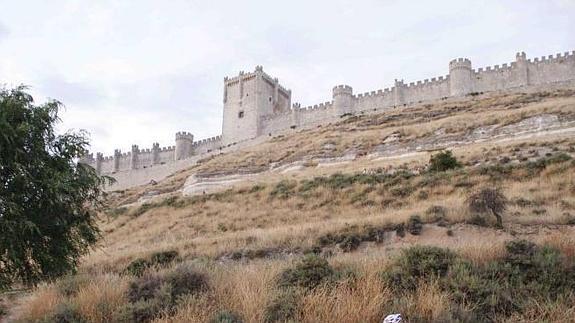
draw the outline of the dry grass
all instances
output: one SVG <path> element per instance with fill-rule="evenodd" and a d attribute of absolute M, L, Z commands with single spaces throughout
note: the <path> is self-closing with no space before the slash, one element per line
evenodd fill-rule
<path fill-rule="evenodd" d="M 108 274 L 104 274 L 91 280 L 85 287 L 81 289 L 75 299 L 79 307 L 79 311 L 85 318 L 91 322 L 110 322 L 113 317 L 113 312 L 121 305 L 126 303 L 125 295 L 129 280 L 125 277 L 120 277 L 116 275 Z"/>
<path fill-rule="evenodd" d="M 32 293 L 30 297 L 23 302 L 23 306 L 16 311 L 19 320 L 26 322 L 34 322 L 43 320 L 54 311 L 58 304 L 62 302 L 64 298 L 58 293 L 54 286 L 43 285 L 39 287 Z"/>
<path fill-rule="evenodd" d="M 357 279 L 353 285 L 346 281 L 340 282 L 337 286 L 329 288 L 322 288 L 305 295 L 301 303 L 301 314 L 297 321 L 304 322 L 381 322 L 381 318 L 388 314 L 387 306 L 395 297 L 391 290 L 383 286 L 377 274 L 373 273 L 369 273 Z"/>

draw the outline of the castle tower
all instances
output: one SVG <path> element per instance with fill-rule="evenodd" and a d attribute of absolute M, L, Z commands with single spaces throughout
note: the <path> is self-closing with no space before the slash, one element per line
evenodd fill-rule
<path fill-rule="evenodd" d="M 516 76 L 519 81 L 520 86 L 524 86 L 529 85 L 529 73 L 528 64 L 525 52 L 518 52 L 516 55 L 516 72 L 517 72 Z"/>
<path fill-rule="evenodd" d="M 186 132 L 177 132 L 176 135 L 175 159 L 176 160 L 180 160 L 188 158 L 192 156 L 193 148 L 193 134 Z"/>
<path fill-rule="evenodd" d="M 103 158 L 103 154 L 98 152 L 97 154 L 96 152 L 95 169 L 97 174 L 100 175 L 102 172 L 102 166 Z"/>
<path fill-rule="evenodd" d="M 130 159 L 130 168 L 132 169 L 136 169 L 138 168 L 139 154 L 139 150 L 138 145 L 132 145 Z"/>
<path fill-rule="evenodd" d="M 399 80 L 395 79 L 393 90 L 394 106 L 398 107 L 404 104 L 404 89 L 405 85 L 403 80 Z"/>
<path fill-rule="evenodd" d="M 301 104 L 296 102 L 297 103 L 293 103 L 291 113 L 291 123 L 290 127 L 293 129 L 294 129 L 300 125 L 300 116 Z"/>
<path fill-rule="evenodd" d="M 277 115 L 290 112 L 291 102 L 291 91 L 281 86 L 277 78 L 273 78 L 264 72 L 262 66 L 257 66 L 254 72 L 248 73 L 240 72 L 238 76 L 230 78 L 224 78 L 224 107 L 222 133 L 222 141 L 224 145 L 227 145 L 251 139 L 263 135 L 262 130 L 261 119 L 273 115 Z"/>
<path fill-rule="evenodd" d="M 152 165 L 155 165 L 160 163 L 160 154 L 159 156 L 160 150 L 159 143 L 153 143 L 152 148 Z"/>
<path fill-rule="evenodd" d="M 332 91 L 333 105 L 335 116 L 341 116 L 353 112 L 353 105 L 354 101 L 353 94 L 353 90 L 351 86 L 345 85 L 339 85 L 334 87 Z"/>
<path fill-rule="evenodd" d="M 116 149 L 114 152 L 113 161 L 113 172 L 118 172 L 119 170 L 120 164 L 120 160 L 122 156 L 120 150 Z"/>
<path fill-rule="evenodd" d="M 465 58 L 460 58 L 452 60 L 449 64 L 449 70 L 450 96 L 463 96 L 472 92 L 474 87 L 472 66 L 470 60 Z"/>

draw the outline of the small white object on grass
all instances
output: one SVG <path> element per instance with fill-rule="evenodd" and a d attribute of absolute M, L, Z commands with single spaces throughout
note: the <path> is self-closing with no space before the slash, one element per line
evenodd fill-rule
<path fill-rule="evenodd" d="M 384 318 L 383 323 L 398 323 L 403 322 L 401 315 L 402 314 L 392 314 L 388 315 Z"/>

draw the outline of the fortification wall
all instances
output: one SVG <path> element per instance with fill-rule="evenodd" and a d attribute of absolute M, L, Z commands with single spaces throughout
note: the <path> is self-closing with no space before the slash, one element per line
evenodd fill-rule
<path fill-rule="evenodd" d="M 81 161 L 91 165 L 101 174 L 114 174 L 120 183 L 113 188 L 145 184 L 151 179 L 158 180 L 211 154 L 234 150 L 266 140 L 270 136 L 338 121 L 342 116 L 358 113 L 372 113 L 390 108 L 451 97 L 460 97 L 475 92 L 485 92 L 520 88 L 524 91 L 544 90 L 562 83 L 575 83 L 575 51 L 527 60 L 525 53 L 518 53 L 514 62 L 482 68 L 473 69 L 470 59 L 459 58 L 449 62 L 449 75 L 408 83 L 396 80 L 393 87 L 354 95 L 350 85 L 338 85 L 333 88 L 331 101 L 302 108 L 298 103 L 291 106 L 291 91 L 280 85 L 277 78 L 272 78 L 259 66 L 251 73 L 240 72 L 238 76 L 224 79 L 224 111 L 222 136 L 195 141 L 190 133 L 176 133 L 176 146 L 160 148 L 156 143 L 152 149 L 139 150 L 137 146 L 133 146 L 131 152 L 123 153 L 117 152 L 112 156 L 104 157 L 100 154 L 88 156 Z"/>
<path fill-rule="evenodd" d="M 528 72 L 529 84 L 542 84 L 554 82 L 558 82 L 571 80 L 574 78 L 575 70 L 575 51 L 570 52 L 572 53 L 566 52 L 563 54 L 550 55 L 547 57 L 536 58 L 533 60 L 528 60 Z"/>
<path fill-rule="evenodd" d="M 164 147 L 160 148 L 159 153 L 159 164 L 163 164 L 172 163 L 175 159 L 175 146 L 167 146 L 169 147 Z"/>
<path fill-rule="evenodd" d="M 387 88 L 386 89 L 358 94 L 355 97 L 355 103 L 353 108 L 353 112 L 358 112 L 371 110 L 376 109 L 383 107 L 389 107 L 394 105 L 394 98 L 393 89 Z"/>
<path fill-rule="evenodd" d="M 303 126 L 316 124 L 321 121 L 330 119 L 334 116 L 333 109 L 333 102 L 325 102 L 315 105 L 301 108 L 297 110 L 298 118 L 297 117 L 298 123 L 296 126 Z"/>
<path fill-rule="evenodd" d="M 423 81 L 412 82 L 408 84 L 402 89 L 403 93 L 403 104 L 409 104 L 432 100 L 436 100 L 441 98 L 450 96 L 449 76 L 443 76 L 445 77 L 432 78 L 431 80 L 427 79 Z"/>
<path fill-rule="evenodd" d="M 223 144 L 222 141 L 222 137 L 220 136 L 215 136 L 217 137 L 213 137 L 201 140 L 193 143 L 193 150 L 195 155 L 202 154 L 219 151 Z"/>
<path fill-rule="evenodd" d="M 474 77 L 473 79 L 474 83 L 473 88 L 474 92 L 480 92 L 495 91 L 527 85 L 524 80 L 521 79 L 520 75 L 520 71 L 517 67 L 517 63 L 513 62 L 514 63 L 491 66 L 473 71 Z"/>

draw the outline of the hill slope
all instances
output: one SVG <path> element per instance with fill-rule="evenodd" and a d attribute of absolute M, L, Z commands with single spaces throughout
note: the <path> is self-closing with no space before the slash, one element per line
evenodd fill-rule
<path fill-rule="evenodd" d="M 228 154 L 212 157 L 159 183 L 108 194 L 108 210 L 100 217 L 103 236 L 98 249 L 85 258 L 77 276 L 37 289 L 21 306 L 15 315 L 27 320 L 49 317 L 66 305 L 72 313 L 90 321 L 144 318 L 176 322 L 206 321 L 216 316 L 241 317 L 246 323 L 290 319 L 305 322 L 380 322 L 385 314 L 400 312 L 410 320 L 491 320 L 495 321 L 572 320 L 575 288 L 567 283 L 554 285 L 555 292 L 544 291 L 547 280 L 536 286 L 500 268 L 517 268 L 518 258 L 545 272 L 548 265 L 557 269 L 555 282 L 575 272 L 575 161 L 575 89 L 569 88 L 547 92 L 488 94 L 343 119 L 338 123 L 301 131 Z M 502 229 L 495 228 L 495 218 L 488 214 L 478 215 L 468 211 L 467 196 L 484 187 L 499 187 L 509 201 Z M 185 286 L 187 296 L 174 301 L 153 293 L 144 301 L 134 296 L 140 285 L 171 284 L 171 296 L 180 286 L 170 279 L 183 271 L 201 276 L 207 287 Z M 445 148 L 451 149 L 462 167 L 442 172 L 426 171 L 430 156 Z M 555 264 L 540 262 L 541 247 L 520 244 L 521 253 L 507 242 L 523 238 L 557 251 Z M 490 289 L 496 277 L 505 277 L 511 289 L 525 294 L 520 303 Z M 435 276 L 396 259 L 429 258 Z M 436 246 L 457 252 L 457 257 L 434 249 L 414 250 L 414 245 Z M 409 271 L 418 287 L 412 291 L 401 274 L 404 269 Z M 470 266 L 465 276 L 453 256 Z M 147 272 L 141 279 L 133 276 L 141 269 Z M 61 291 L 67 285 L 74 286 L 70 294 Z M 489 270 L 496 270 L 498 275 L 483 274 Z M 484 303 L 485 299 L 505 306 Z"/>

